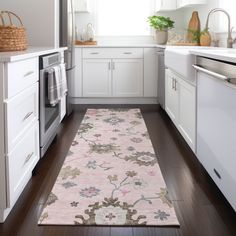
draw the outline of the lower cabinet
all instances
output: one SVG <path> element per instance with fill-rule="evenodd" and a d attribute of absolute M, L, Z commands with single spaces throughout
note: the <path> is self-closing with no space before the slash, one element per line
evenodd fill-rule
<path fill-rule="evenodd" d="M 168 114 L 186 141 L 194 152 L 196 147 L 196 87 L 188 82 L 172 71 L 166 68 L 166 104 L 165 109 Z"/>
<path fill-rule="evenodd" d="M 38 120 L 28 131 L 20 142 L 16 146 L 12 152 L 8 154 L 6 158 L 6 162 L 8 178 L 8 195 L 7 193 L 8 199 L 8 207 L 11 207 L 16 201 L 31 177 L 31 173 L 35 166 L 39 160 L 39 125 Z"/>
<path fill-rule="evenodd" d="M 165 109 L 168 114 L 174 123 L 177 123 L 178 119 L 178 99 L 177 82 L 173 74 L 170 70 L 167 69 L 166 71 L 166 75 L 165 90 L 166 88 L 165 95 Z"/>
<path fill-rule="evenodd" d="M 75 61 L 76 65 L 75 72 L 75 76 L 71 83 L 70 91 L 69 95 L 75 103 L 80 102 L 84 99 L 87 103 L 91 97 L 92 102 L 96 98 L 101 98 L 100 101 L 106 101 L 108 104 L 111 100 L 116 101 L 131 102 L 136 100 L 132 98 L 140 98 L 140 101 L 152 101 L 153 103 L 157 103 L 158 66 L 157 56 L 155 47 L 145 48 L 121 48 L 117 47 L 113 48 L 101 47 L 89 47 L 78 48 L 78 46 L 75 51 Z M 110 100 L 102 98 L 113 98 Z M 76 98 L 82 98 L 80 100 Z"/>
<path fill-rule="evenodd" d="M 83 96 L 86 97 L 110 97 L 111 95 L 111 60 L 109 59 L 84 59 L 83 62 Z"/>
<path fill-rule="evenodd" d="M 39 108 L 39 83 L 38 85 L 39 76 L 38 57 L 12 62 L 0 63 L 0 139 L 1 140 L 0 145 L 0 223 L 4 222 L 32 175 L 32 171 L 35 167 L 40 158 L 39 151 L 39 118 L 38 114 Z M 12 83 L 15 81 L 19 81 L 16 83 Z"/>
<path fill-rule="evenodd" d="M 143 60 L 141 59 L 116 59 L 112 61 L 112 82 L 113 96 L 116 97 L 139 97 L 143 96 Z"/>
<path fill-rule="evenodd" d="M 83 59 L 83 97 L 139 97 L 143 96 L 143 59 Z"/>

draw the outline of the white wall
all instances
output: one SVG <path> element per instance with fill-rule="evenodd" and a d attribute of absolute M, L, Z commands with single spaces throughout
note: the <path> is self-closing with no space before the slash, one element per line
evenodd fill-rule
<path fill-rule="evenodd" d="M 106 37 L 98 36 L 96 38 L 101 44 L 105 44 L 114 43 L 112 44 L 119 43 L 127 43 L 155 43 L 154 34 L 150 36 L 131 36 L 127 37 L 121 36 Z M 86 27 L 88 23 L 92 23 L 94 27 L 95 31 L 95 35 L 97 31 L 96 18 L 96 0 L 90 0 L 90 13 L 76 13 L 76 25 L 79 32 L 80 34 L 82 31 L 82 29 L 86 29 Z M 168 16 L 173 20 L 175 21 L 175 28 L 179 29 L 183 29 L 184 24 L 183 23 L 183 17 L 181 9 L 176 11 L 169 12 L 163 13 L 159 13 L 157 14 L 159 15 Z M 153 0 L 153 9 L 155 8 L 155 0 Z M 153 15 L 158 13 L 152 12 Z M 130 14 L 132 15 L 132 11 Z M 121 16 L 122 18 L 122 14 L 121 12 Z"/>
<path fill-rule="evenodd" d="M 38 1 L 32 0 L 0 0 L 0 10 L 6 10 L 11 11 L 15 13 L 20 16 L 27 31 L 28 43 L 32 46 L 42 46 L 55 47 L 59 46 L 59 0 L 36 0 Z"/>

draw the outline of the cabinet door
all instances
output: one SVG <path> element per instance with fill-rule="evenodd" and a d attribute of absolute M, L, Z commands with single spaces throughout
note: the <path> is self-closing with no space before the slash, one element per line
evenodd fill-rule
<path fill-rule="evenodd" d="M 32 171 L 36 165 L 39 160 L 39 125 L 37 121 L 28 131 L 25 135 L 16 146 L 14 150 L 6 156 L 6 163 L 8 186 L 7 196 L 8 202 L 8 207 L 12 207 L 19 196 L 22 192 L 25 186 L 29 180 L 32 174 Z"/>
<path fill-rule="evenodd" d="M 143 97 L 143 59 L 114 59 L 113 61 L 112 59 L 113 83 L 113 96 L 116 97 Z"/>
<path fill-rule="evenodd" d="M 168 114 L 174 123 L 177 124 L 178 120 L 178 109 L 179 111 L 178 105 L 179 107 L 178 100 L 178 92 L 177 85 L 178 85 L 175 77 L 168 68 L 167 70 L 166 68 L 166 72 L 165 89 L 165 109 Z"/>
<path fill-rule="evenodd" d="M 208 2 L 205 0 L 177 0 L 177 6 L 178 8 L 185 7 L 193 6 L 196 5 L 205 4 Z"/>
<path fill-rule="evenodd" d="M 191 148 L 195 151 L 195 139 L 196 131 L 195 133 L 196 127 L 196 96 L 195 87 L 192 85 L 186 82 L 182 79 L 178 77 L 178 84 L 179 104 L 179 115 L 178 126 L 179 130 L 184 138 Z"/>
<path fill-rule="evenodd" d="M 83 97 L 109 97 L 112 95 L 111 92 L 111 60 L 109 59 L 84 59 L 83 62 Z"/>
<path fill-rule="evenodd" d="M 5 138 L 6 152 L 11 152 L 19 141 L 22 140 L 22 137 L 32 124 L 33 123 L 38 120 L 38 96 L 39 98 L 38 91 L 38 83 L 35 84 L 12 98 L 5 101 L 5 128 L 6 126 Z"/>
<path fill-rule="evenodd" d="M 177 1 L 176 3 L 177 0 L 156 0 L 156 11 L 168 11 L 175 10 L 177 5 Z"/>

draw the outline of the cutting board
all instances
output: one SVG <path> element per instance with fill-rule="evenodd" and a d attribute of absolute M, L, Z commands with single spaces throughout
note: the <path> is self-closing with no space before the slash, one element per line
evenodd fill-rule
<path fill-rule="evenodd" d="M 97 45 L 97 41 L 87 41 L 83 42 L 79 41 L 75 41 L 75 44 L 78 45 Z"/>
<path fill-rule="evenodd" d="M 176 46 L 197 46 L 200 44 L 196 43 L 182 42 L 174 42 L 176 43 L 171 43 L 167 45 Z"/>
<path fill-rule="evenodd" d="M 197 11 L 193 11 L 192 16 L 189 22 L 188 26 L 188 30 L 195 32 L 196 31 L 200 31 L 200 20 L 198 14 L 198 12 Z M 193 42 L 194 40 L 194 36 L 192 32 L 188 32 L 187 38 L 189 42 Z"/>

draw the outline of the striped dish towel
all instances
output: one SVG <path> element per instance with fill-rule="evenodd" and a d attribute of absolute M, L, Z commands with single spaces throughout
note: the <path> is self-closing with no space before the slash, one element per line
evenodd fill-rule
<path fill-rule="evenodd" d="M 48 99 L 51 106 L 55 106 L 59 101 L 61 98 L 61 76 L 60 67 L 58 66 L 56 66 L 51 68 L 47 71 L 48 73 Z"/>

